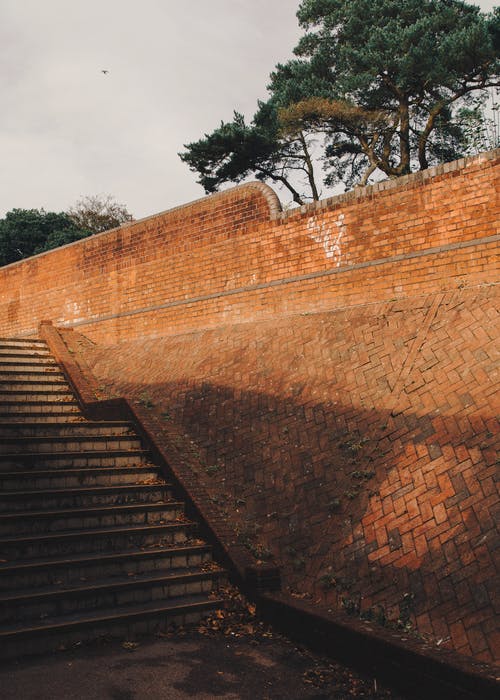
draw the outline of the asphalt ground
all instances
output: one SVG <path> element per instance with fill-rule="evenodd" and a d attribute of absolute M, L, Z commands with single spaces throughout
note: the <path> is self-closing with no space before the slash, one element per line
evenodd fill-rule
<path fill-rule="evenodd" d="M 365 678 L 341 665 L 300 648 L 286 639 L 267 631 L 253 628 L 249 633 L 227 630 L 212 631 L 202 627 L 200 631 L 183 631 L 137 642 L 99 641 L 20 660 L 5 662 L 0 667 L 0 697 L 4 700 L 141 700 L 147 698 L 170 700 L 223 698 L 229 700 L 345 700 L 353 698 L 404 700 L 402 696 L 392 693 L 373 678 Z"/>

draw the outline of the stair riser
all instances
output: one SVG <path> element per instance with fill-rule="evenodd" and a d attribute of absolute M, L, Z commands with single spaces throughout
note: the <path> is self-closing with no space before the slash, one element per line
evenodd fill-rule
<path fill-rule="evenodd" d="M 52 454 L 51 456 L 36 455 L 13 457 L 6 458 L 4 455 L 0 455 L 0 473 L 14 470 L 19 468 L 36 470 L 39 469 L 75 469 L 89 467 L 120 467 L 144 465 L 148 464 L 148 457 L 139 455 L 105 456 L 74 457 L 70 459 L 62 452 L 60 456 Z"/>
<path fill-rule="evenodd" d="M 30 369 L 29 367 L 21 367 L 18 369 L 11 369 L 0 363 L 0 387 L 5 385 L 8 389 L 9 384 L 21 384 L 25 386 L 28 383 L 63 383 L 67 384 L 64 376 L 57 366 L 51 367 L 43 367 Z"/>
<path fill-rule="evenodd" d="M 77 539 L 73 538 L 64 538 L 51 540 L 33 541 L 6 545 L 0 542 L 0 558 L 8 561 L 34 558 L 67 556 L 91 552 L 100 553 L 108 553 L 113 551 L 155 546 L 168 546 L 176 544 L 183 544 L 187 542 L 187 532 L 192 533 L 192 529 L 187 526 L 159 532 L 150 532 L 129 534 L 119 533 L 107 533 L 103 535 L 86 534 Z"/>
<path fill-rule="evenodd" d="M 159 487 L 143 491 L 139 490 L 121 493 L 83 494 L 46 495 L 39 497 L 30 496 L 29 501 L 25 498 L 6 498 L 0 491 L 0 513 L 51 510 L 75 508 L 107 507 L 112 506 L 142 504 L 150 504 L 168 500 L 172 497 L 171 488 Z"/>
<path fill-rule="evenodd" d="M 36 423 L 45 429 L 50 431 L 50 426 L 58 425 L 63 420 L 65 424 L 76 425 L 82 420 L 81 414 L 76 410 L 72 410 L 65 413 L 57 412 L 38 414 L 26 414 L 20 411 L 16 413 L 10 413 L 0 412 L 0 422 L 4 424 L 8 423 L 12 423 L 16 425 Z"/>
<path fill-rule="evenodd" d="M 37 476 L 36 471 L 28 477 L 19 477 L 15 475 L 0 476 L 0 490 L 19 490 L 48 489 L 122 485 L 146 483 L 151 483 L 157 479 L 157 472 L 147 469 L 138 470 L 134 472 L 117 470 L 106 473 L 80 473 L 70 474 L 61 469 L 61 474 L 54 472 L 50 474 Z"/>
<path fill-rule="evenodd" d="M 36 600 L 32 602 L 25 600 L 19 603 L 10 601 L 8 605 L 0 604 L 0 624 L 13 622 L 30 621 L 36 622 L 47 617 L 53 617 L 134 604 L 149 603 L 156 601 L 162 601 L 181 596 L 207 594 L 214 590 L 214 583 L 211 576 L 207 576 L 205 580 L 188 582 L 144 584 L 140 587 L 131 586 L 128 590 L 117 587 L 113 590 L 105 591 L 90 591 L 77 596 L 61 592 L 57 598 L 47 601 Z"/>
<path fill-rule="evenodd" d="M 58 403 L 70 403 L 76 405 L 75 398 L 69 390 L 59 393 L 59 389 L 52 391 L 44 389 L 40 391 L 30 393 L 26 393 L 26 387 L 23 391 L 11 392 L 0 389 L 0 400 L 3 404 L 8 403 L 19 403 L 38 404 L 45 402 L 52 404 L 57 408 Z M 42 408 L 39 404 L 34 412 L 41 412 Z M 27 408 L 25 407 L 21 410 L 31 410 L 32 406 Z M 1 409 L 5 410 L 3 405 Z"/>
<path fill-rule="evenodd" d="M 140 558 L 136 557 L 123 558 L 116 561 L 108 561 L 94 560 L 81 565 L 77 563 L 66 564 L 59 566 L 46 567 L 40 570 L 20 571 L 9 573 L 2 572 L 0 578 L 0 591 L 19 590 L 41 586 L 47 586 L 55 584 L 65 586 L 89 580 L 113 577 L 137 575 L 163 571 L 174 571 L 181 568 L 198 567 L 211 560 L 210 550 L 193 553 L 176 553 L 174 549 L 171 554 L 165 554 Z"/>
<path fill-rule="evenodd" d="M 47 404 L 31 404 L 27 402 L 13 403 L 4 403 L 0 407 L 0 420 L 13 420 L 23 422 L 39 422 L 65 420 L 73 420 L 81 418 L 81 413 L 77 403 L 73 400 L 65 402 L 59 401 L 52 401 Z"/>
<path fill-rule="evenodd" d="M 141 450 L 141 444 L 140 439 L 126 436 L 106 437 L 93 436 L 89 441 L 84 435 L 77 439 L 73 437 L 68 437 L 62 440 L 46 438 L 42 440 L 32 437 L 23 438 L 7 437 L 1 436 L 0 441 L 0 455 L 13 454 L 32 454 L 37 455 L 45 453 L 66 452 L 117 450 Z"/>
<path fill-rule="evenodd" d="M 3 348 L 10 347 L 28 349 L 47 349 L 47 345 L 44 341 L 36 339 L 22 338 L 0 338 L 0 347 Z"/>
<path fill-rule="evenodd" d="M 131 426 L 126 424 L 122 425 L 105 425 L 93 424 L 89 422 L 81 422 L 77 423 L 66 423 L 63 425 L 46 425 L 42 423 L 35 425 L 24 425 L 20 424 L 12 425 L 8 425 L 4 424 L 0 426 L 0 443 L 3 438 L 35 438 L 52 436 L 56 438 L 63 437 L 87 436 L 89 439 L 95 436 L 120 436 L 129 437 L 131 430 Z"/>
<path fill-rule="evenodd" d="M 12 362 L 29 362 L 37 365 L 39 361 L 47 361 L 52 363 L 53 359 L 48 350 L 33 350 L 29 349 L 0 347 L 0 360 Z"/>
<path fill-rule="evenodd" d="M 143 615 L 141 619 L 135 619 L 125 622 L 120 618 L 93 625 L 77 626 L 64 632 L 48 633 L 42 631 L 35 633 L 26 633 L 17 637 L 11 635 L 0 640 L 0 658 L 5 660 L 15 658 L 24 655 L 37 655 L 52 650 L 70 648 L 74 645 L 79 645 L 83 642 L 94 640 L 102 636 L 123 639 L 135 639 L 141 636 L 165 633 L 172 626 L 180 627 L 196 625 L 211 611 L 221 607 L 220 601 L 208 601 L 202 608 L 198 608 L 190 612 L 188 607 L 185 612 L 175 613 L 165 613 L 150 615 Z"/>
<path fill-rule="evenodd" d="M 176 507 L 164 506 L 164 509 L 158 511 L 154 510 L 139 509 L 135 512 L 109 512 L 95 515 L 59 517 L 32 517 L 27 515 L 20 517 L 8 517 L 0 519 L 0 537 L 4 537 L 16 535 L 38 535 L 46 533 L 52 533 L 65 532 L 71 530 L 98 529 L 100 528 L 163 524 L 177 520 L 183 512 L 183 507 Z"/>
<path fill-rule="evenodd" d="M 9 358 L 0 354 L 0 373 L 7 372 L 19 372 L 17 373 L 48 371 L 55 371 L 60 372 L 59 366 L 57 364 L 53 359 L 41 357 L 35 358 Z"/>
<path fill-rule="evenodd" d="M 58 379 L 43 381 L 38 378 L 37 379 L 24 382 L 18 381 L 7 382 L 3 380 L 0 384 L 0 392 L 5 395 L 22 394 L 30 392 L 45 393 L 50 394 L 63 391 L 69 393 L 70 393 L 69 385 L 64 381 L 58 381 Z"/>

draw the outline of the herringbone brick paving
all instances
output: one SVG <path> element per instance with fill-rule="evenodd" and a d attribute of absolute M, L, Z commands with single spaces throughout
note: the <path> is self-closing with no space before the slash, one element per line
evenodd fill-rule
<path fill-rule="evenodd" d="M 192 452 L 199 458 L 199 474 L 223 513 L 237 522 L 242 540 L 262 557 L 270 550 L 284 565 L 285 583 L 298 594 L 372 616 L 380 622 L 410 626 L 433 641 L 484 660 L 499 660 L 495 591 L 497 569 L 499 500 L 496 485 L 498 478 L 498 397 L 497 292 L 493 285 L 381 304 L 372 304 L 330 313 L 305 314 L 171 337 L 134 341 L 110 348 L 86 345 L 86 358 L 104 388 L 150 404 L 167 426 L 180 425 Z"/>

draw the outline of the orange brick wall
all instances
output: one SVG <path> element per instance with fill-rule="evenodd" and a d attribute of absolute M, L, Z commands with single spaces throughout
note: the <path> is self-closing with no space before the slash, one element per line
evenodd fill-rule
<path fill-rule="evenodd" d="M 499 152 L 493 152 L 337 197 L 287 213 L 280 213 L 278 201 L 270 189 L 259 183 L 246 185 L 0 269 L 0 333 L 33 334 L 42 318 L 60 325 L 79 328 L 94 340 L 112 343 L 122 339 L 195 330 L 230 323 L 268 318 L 285 313 L 311 312 L 409 296 L 490 281 L 498 233 L 498 206 Z"/>

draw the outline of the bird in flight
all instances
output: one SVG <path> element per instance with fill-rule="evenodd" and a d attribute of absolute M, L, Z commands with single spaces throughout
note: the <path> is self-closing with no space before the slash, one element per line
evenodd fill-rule
<path fill-rule="evenodd" d="M 103 69 L 102 68 L 101 72 L 106 75 L 107 74 L 109 73 L 109 70 Z"/>

